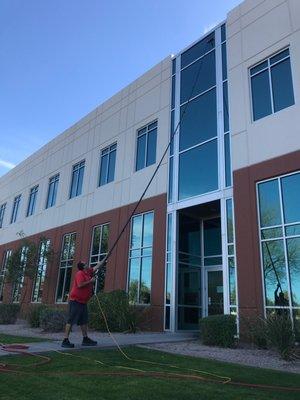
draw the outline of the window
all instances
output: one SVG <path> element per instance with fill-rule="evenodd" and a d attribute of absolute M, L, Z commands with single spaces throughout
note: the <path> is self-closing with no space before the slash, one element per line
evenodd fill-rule
<path fill-rule="evenodd" d="M 108 252 L 109 224 L 104 224 L 102 225 L 96 226 L 93 228 L 92 241 L 90 255 L 90 266 L 94 266 L 106 256 Z M 97 281 L 95 287 L 95 292 L 103 291 L 105 286 L 105 276 L 106 272 L 105 267 L 99 271 Z"/>
<path fill-rule="evenodd" d="M 9 259 L 11 257 L 12 251 L 13 250 L 6 250 L 4 253 L 2 263 L 0 269 L 0 302 L 4 301 L 3 300 L 3 295 L 5 280 L 5 276 Z"/>
<path fill-rule="evenodd" d="M 132 217 L 131 227 L 129 265 L 129 284 L 128 282 L 129 299 L 132 304 L 150 304 L 151 294 L 152 255 L 153 239 L 153 224 L 154 214 L 153 212 L 149 212 Z"/>
<path fill-rule="evenodd" d="M 78 196 L 82 193 L 83 175 L 84 175 L 85 161 L 83 160 L 73 166 L 70 193 L 70 199 L 74 197 Z"/>
<path fill-rule="evenodd" d="M 58 187 L 59 181 L 59 174 L 57 174 L 49 179 L 48 195 L 47 196 L 46 208 L 49 208 L 55 205 L 56 201 Z"/>
<path fill-rule="evenodd" d="M 117 144 L 114 144 L 110 146 L 101 151 L 100 168 L 99 186 L 101 186 L 111 182 L 114 180 L 116 158 Z"/>
<path fill-rule="evenodd" d="M 72 270 L 75 252 L 76 233 L 72 233 L 64 235 L 63 240 L 61 252 L 58 281 L 56 297 L 56 302 L 67 302 L 70 289 L 71 278 L 72 274 Z"/>
<path fill-rule="evenodd" d="M 23 246 L 21 250 L 20 257 L 20 264 L 18 269 L 19 269 L 16 281 L 13 286 L 12 295 L 12 301 L 16 303 L 20 302 L 22 290 L 24 282 L 24 276 L 26 265 L 27 260 L 28 248 L 27 246 Z"/>
<path fill-rule="evenodd" d="M 31 188 L 29 196 L 28 207 L 27 206 L 27 211 L 26 215 L 27 217 L 33 215 L 35 208 L 38 191 L 39 186 L 37 184 L 35 187 Z"/>
<path fill-rule="evenodd" d="M 294 104 L 294 98 L 289 48 L 271 57 L 250 69 L 251 86 L 252 96 L 252 105 L 253 119 L 254 121 L 281 110 Z"/>
<path fill-rule="evenodd" d="M 156 162 L 156 153 L 157 131 L 157 121 L 156 121 L 139 130 L 138 129 L 137 144 L 136 169 L 136 171 L 140 170 L 153 164 Z"/>
<path fill-rule="evenodd" d="M 12 223 L 16 222 L 17 217 L 18 213 L 19 206 L 21 199 L 21 195 L 19 195 L 14 198 L 14 200 L 13 207 L 11 217 L 11 219 L 10 223 Z"/>
<path fill-rule="evenodd" d="M 1 205 L 0 210 L 0 228 L 2 228 L 3 224 L 4 217 L 6 208 L 6 203 L 5 203 Z"/>
<path fill-rule="evenodd" d="M 262 267 L 264 280 L 265 298 L 265 305 L 267 313 L 290 314 L 291 318 L 294 316 L 294 320 L 295 328 L 299 319 L 300 297 L 300 216 L 299 206 L 300 186 L 300 172 L 258 183 L 258 201 Z"/>
<path fill-rule="evenodd" d="M 51 240 L 48 239 L 41 241 L 39 249 L 38 261 L 37 270 L 34 282 L 32 294 L 32 302 L 41 302 L 42 298 L 43 291 L 46 272 L 48 253 L 50 246 L 50 241 Z"/>

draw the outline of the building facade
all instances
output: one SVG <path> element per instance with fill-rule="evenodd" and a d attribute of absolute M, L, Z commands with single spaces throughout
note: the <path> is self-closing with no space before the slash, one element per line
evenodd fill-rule
<path fill-rule="evenodd" d="M 0 302 L 20 302 L 25 309 L 29 304 L 42 303 L 66 306 L 70 287 L 79 260 L 85 260 L 92 264 L 105 256 L 125 224 L 170 142 L 169 150 L 146 194 L 109 259 L 106 271 L 98 281 L 95 290 L 126 289 L 131 303 L 148 309 L 148 327 L 153 330 L 197 330 L 199 319 L 208 315 L 227 313 L 244 316 L 284 312 L 291 316 L 296 329 L 300 328 L 300 118 L 298 101 L 300 86 L 300 3 L 295 0 L 246 0 L 228 14 L 226 20 L 175 56 L 167 58 L 56 138 L 0 179 Z M 13 286 L 5 281 L 7 261 L 20 242 L 20 231 L 40 246 L 34 279 L 25 278 Z M 48 263 L 45 254 L 50 245 L 56 256 Z M 26 247 L 20 253 L 26 266 Z"/>

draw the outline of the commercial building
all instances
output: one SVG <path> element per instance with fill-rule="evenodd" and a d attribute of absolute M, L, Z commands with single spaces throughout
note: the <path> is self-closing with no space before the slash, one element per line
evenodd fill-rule
<path fill-rule="evenodd" d="M 106 254 L 120 232 L 153 173 L 175 131 L 170 148 L 150 187 L 108 262 L 106 273 L 98 283 L 96 290 L 126 289 L 131 302 L 149 308 L 149 327 L 154 330 L 198 330 L 198 319 L 211 314 L 263 315 L 284 310 L 293 318 L 296 329 L 300 322 L 300 8 L 298 0 L 246 0 L 227 14 L 227 19 L 210 32 L 175 56 L 167 58 L 56 138 L 0 179 L 0 212 L 1 302 L 19 301 L 26 287 L 23 307 L 30 303 L 66 304 L 71 283 L 78 260 L 86 260 L 93 264 Z M 35 278 L 13 286 L 4 284 L 7 259 L 20 242 L 16 234 L 21 231 L 38 243 L 43 236 Z M 48 266 L 42 254 L 50 243 L 58 256 Z"/>

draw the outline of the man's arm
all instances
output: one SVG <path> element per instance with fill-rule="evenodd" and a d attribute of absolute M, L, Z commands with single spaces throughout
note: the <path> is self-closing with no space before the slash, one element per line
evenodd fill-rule
<path fill-rule="evenodd" d="M 77 285 L 78 288 L 81 288 L 86 286 L 90 284 L 95 282 L 96 278 L 94 277 L 89 280 L 80 282 Z"/>
<path fill-rule="evenodd" d="M 94 268 L 93 266 L 93 271 L 94 273 L 98 271 L 98 269 L 99 269 L 105 266 L 105 265 L 107 261 L 108 260 L 104 258 L 103 260 L 98 262 L 95 266 Z"/>

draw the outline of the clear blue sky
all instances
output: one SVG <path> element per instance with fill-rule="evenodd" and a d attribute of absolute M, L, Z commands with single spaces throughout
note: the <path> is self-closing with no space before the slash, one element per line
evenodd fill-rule
<path fill-rule="evenodd" d="M 230 9 L 239 4 L 241 0 L 89 0 L 0 0 L 0 176 L 7 172 L 12 166 L 20 162 L 69 126 L 168 55 L 177 52 L 202 35 L 204 31 L 226 18 L 226 14 Z"/>

